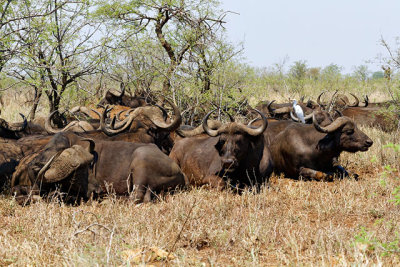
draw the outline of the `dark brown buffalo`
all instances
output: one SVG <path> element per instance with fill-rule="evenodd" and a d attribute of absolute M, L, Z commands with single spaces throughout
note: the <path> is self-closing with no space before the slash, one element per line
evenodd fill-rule
<path fill-rule="evenodd" d="M 18 139 L 22 137 L 25 133 L 28 124 L 26 119 L 24 115 L 20 113 L 23 119 L 23 123 L 9 123 L 3 119 L 0 119 L 0 137 L 10 139 Z"/>
<path fill-rule="evenodd" d="M 16 141 L 12 140 L 2 140 L 0 143 L 0 192 L 1 192 L 9 187 L 9 183 L 12 174 L 15 170 L 15 168 L 18 164 L 19 160 L 21 159 L 23 154 L 20 147 L 16 143 Z"/>
<path fill-rule="evenodd" d="M 109 89 L 106 93 L 104 97 L 98 104 L 98 106 L 113 105 L 117 105 L 126 106 L 132 108 L 134 108 L 146 106 L 150 103 L 150 104 L 154 104 L 153 97 L 151 96 L 129 96 L 125 94 L 125 87 L 124 83 L 121 83 L 121 91 L 120 95 L 113 94 Z"/>
<path fill-rule="evenodd" d="M 167 100 L 173 109 L 174 117 L 170 122 L 166 117 L 166 111 L 159 106 L 148 106 L 136 108 L 122 121 L 118 123 L 112 123 L 107 126 L 105 119 L 107 111 L 104 111 L 100 122 L 101 128 L 104 133 L 114 140 L 120 140 L 132 142 L 155 143 L 161 150 L 167 154 L 171 151 L 173 145 L 173 141 L 170 135 L 170 133 L 176 130 L 180 125 L 182 120 L 179 108 L 173 103 Z"/>
<path fill-rule="evenodd" d="M 105 115 L 103 118 L 103 128 L 110 134 L 108 135 L 100 130 L 79 133 L 82 138 L 89 138 L 97 140 L 122 141 L 134 143 L 154 143 L 168 155 L 173 146 L 173 140 L 169 133 L 179 126 L 180 122 L 180 111 L 174 104 L 173 108 L 176 115 L 174 119 L 170 122 L 165 122 L 164 112 L 157 107 L 141 107 L 136 109 L 134 114 L 129 118 L 131 120 L 131 127 L 120 133 L 109 133 L 112 130 L 107 128 L 105 124 Z M 5 140 L 6 144 L 0 143 L 0 148 L 3 152 L 4 157 L 0 161 L 0 179 L 2 184 L 7 184 L 19 161 L 26 155 L 36 152 L 49 142 L 52 136 L 46 135 L 30 136 L 21 138 L 17 141 Z M 12 144 L 8 143 L 15 142 Z"/>
<path fill-rule="evenodd" d="M 17 139 L 28 136 L 33 135 L 43 134 L 47 134 L 46 130 L 40 125 L 34 122 L 29 121 L 29 123 L 27 120 L 24 115 L 20 113 L 23 119 L 23 122 L 11 123 L 9 123 L 3 119 L 0 119 L 0 137 L 7 139 Z"/>
<path fill-rule="evenodd" d="M 86 199 L 91 193 L 108 192 L 119 195 L 132 195 L 134 200 L 140 202 L 147 202 L 151 200 L 152 194 L 174 189 L 178 186 L 183 186 L 187 183 L 177 164 L 152 144 L 131 143 L 116 141 L 95 141 L 81 137 L 73 133 L 58 133 L 52 139 L 41 151 L 26 157 L 21 162 L 13 176 L 11 184 L 13 193 L 20 203 L 24 203 L 32 194 L 36 195 L 49 194 L 57 189 L 62 195 L 66 194 L 70 200 L 77 201 L 81 198 Z"/>
<path fill-rule="evenodd" d="M 264 144 L 264 139 L 262 134 L 267 127 L 268 123 L 267 119 L 261 112 L 257 111 L 263 119 L 262 125 L 257 128 L 250 127 L 233 121 L 229 123 L 223 124 L 213 129 L 208 126 L 207 122 L 211 112 L 206 115 L 202 124 L 205 134 L 199 134 L 197 130 L 191 131 L 182 131 L 183 135 L 190 136 L 177 141 L 176 142 L 171 152 L 170 157 L 176 161 L 187 177 L 191 185 L 209 185 L 212 187 L 223 188 L 226 184 L 226 179 L 230 179 L 232 184 L 241 186 L 244 185 L 253 185 L 260 184 L 268 178 L 272 171 L 272 164 L 268 148 Z"/>
<path fill-rule="evenodd" d="M 352 152 L 365 151 L 374 143 L 367 135 L 357 128 L 356 124 L 349 117 L 340 117 L 326 127 L 319 125 L 315 119 L 313 125 L 293 123 L 285 128 L 270 141 L 270 149 L 274 164 L 274 170 L 278 173 L 284 173 L 287 177 L 296 178 L 300 177 L 322 180 L 328 180 L 332 178 L 332 174 L 340 171 L 343 175 L 347 174 L 345 170 L 337 164 L 337 160 L 342 151 Z"/>
<path fill-rule="evenodd" d="M 10 185 L 11 177 L 20 161 L 20 160 L 26 156 L 37 152 L 51 140 L 52 136 L 48 135 L 34 135 L 21 138 L 17 140 L 9 139 L 5 139 L 0 142 L 0 184 L 4 186 L 5 185 Z M 1 189 L 9 189 L 9 186 L 7 187 Z M 0 192 L 2 191 L 0 188 Z"/>
<path fill-rule="evenodd" d="M 337 109 L 341 109 L 347 107 L 358 107 L 360 102 L 357 96 L 351 93 L 349 93 L 354 99 L 354 103 L 351 103 L 348 97 L 344 94 L 337 94 L 338 91 L 335 91 L 331 98 L 331 101 L 328 103 L 330 104 L 321 102 L 321 96 L 326 92 L 323 92 L 319 95 L 317 99 L 317 103 L 322 107 L 328 109 L 326 110 Z M 367 98 L 364 105 L 366 106 L 368 105 Z"/>
<path fill-rule="evenodd" d="M 165 109 L 159 106 L 151 106 L 139 107 L 130 111 L 129 115 L 122 121 L 112 124 L 107 118 L 107 114 L 110 110 L 107 106 L 100 115 L 100 121 L 96 124 L 92 122 L 80 121 L 75 120 L 71 122 L 63 129 L 55 129 L 50 126 L 50 116 L 47 121 L 46 128 L 50 133 L 55 133 L 69 131 L 79 133 L 83 136 L 90 138 L 107 140 L 133 142 L 150 143 L 154 143 L 168 155 L 173 145 L 173 141 L 170 136 L 170 132 L 178 128 L 181 122 L 181 116 L 178 107 L 171 102 L 169 102 L 172 107 L 175 116 L 172 120 L 168 121 Z M 79 107 L 79 111 L 83 111 L 81 107 Z M 102 130 L 93 129 L 96 127 Z M 75 107 L 72 111 L 77 111 Z"/>
<path fill-rule="evenodd" d="M 368 95 L 367 95 L 364 97 L 365 107 L 372 107 L 389 108 L 391 106 L 398 106 L 400 102 L 393 100 L 381 102 L 371 103 L 370 104 Z"/>

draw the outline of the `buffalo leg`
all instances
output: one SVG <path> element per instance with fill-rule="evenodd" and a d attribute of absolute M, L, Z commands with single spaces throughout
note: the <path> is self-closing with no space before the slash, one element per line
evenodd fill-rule
<path fill-rule="evenodd" d="M 357 181 L 358 177 L 358 174 L 348 171 L 342 166 L 340 165 L 336 165 L 335 167 L 337 171 L 339 176 L 342 178 L 347 177 L 351 177 L 351 176 L 355 178 Z"/>
<path fill-rule="evenodd" d="M 332 181 L 333 179 L 333 175 L 319 171 L 314 170 L 309 168 L 301 167 L 299 172 L 300 176 L 304 177 L 305 178 L 312 179 L 320 181 Z"/>
<path fill-rule="evenodd" d="M 143 185 L 139 184 L 135 184 L 134 189 L 133 195 L 133 199 L 135 203 L 139 203 L 143 202 L 143 201 L 145 197 L 146 189 Z"/>

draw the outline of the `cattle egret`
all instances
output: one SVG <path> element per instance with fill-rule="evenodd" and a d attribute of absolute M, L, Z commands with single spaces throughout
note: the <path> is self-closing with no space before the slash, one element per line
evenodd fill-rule
<path fill-rule="evenodd" d="M 305 122 L 304 114 L 302 109 L 298 104 L 297 106 L 297 102 L 295 99 L 293 102 L 293 108 L 296 115 L 299 120 L 303 123 L 305 123 Z"/>

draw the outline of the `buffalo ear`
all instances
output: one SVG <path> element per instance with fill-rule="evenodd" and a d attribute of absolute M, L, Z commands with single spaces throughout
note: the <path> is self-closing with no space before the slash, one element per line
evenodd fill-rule
<path fill-rule="evenodd" d="M 94 157 L 88 150 L 79 145 L 73 145 L 73 146 L 62 151 L 60 155 L 56 158 L 53 161 L 45 172 L 43 176 L 43 181 L 47 183 L 52 183 L 60 181 L 64 179 L 77 169 L 82 166 L 88 165 L 89 163 L 93 161 Z"/>

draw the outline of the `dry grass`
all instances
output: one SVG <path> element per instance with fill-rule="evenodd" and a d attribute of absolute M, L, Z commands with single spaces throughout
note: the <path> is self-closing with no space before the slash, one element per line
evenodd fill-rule
<path fill-rule="evenodd" d="M 375 129 L 361 128 L 374 140 L 374 145 L 368 152 L 352 154 L 346 153 L 341 157 L 342 164 L 361 175 L 359 180 L 347 179 L 330 182 L 310 182 L 298 181 L 272 176 L 270 184 L 257 195 L 248 191 L 240 195 L 228 191 L 220 192 L 199 188 L 169 196 L 155 203 L 136 205 L 128 201 L 111 197 L 102 202 L 89 202 L 77 207 L 69 206 L 55 202 L 48 203 L 41 201 L 26 207 L 21 207 L 9 196 L 0 196 L 0 266 L 12 264 L 16 266 L 71 265 L 81 266 L 96 265 L 129 265 L 124 251 L 145 247 L 157 247 L 169 252 L 176 257 L 170 261 L 158 261 L 156 265 L 192 266 L 215 265 L 251 266 L 262 265 L 313 265 L 320 266 L 345 265 L 400 265 L 399 243 L 400 237 L 400 207 L 391 202 L 394 189 L 400 186 L 400 180 L 397 170 L 383 175 L 385 164 L 400 169 L 399 155 L 392 149 L 382 147 L 388 143 L 400 143 L 398 133 L 387 134 Z M 16 113 L 29 108 L 9 101 L 7 109 L 3 109 L 2 117 L 19 119 Z M 386 251 L 393 249 L 384 246 L 393 241 L 398 251 Z"/>
<path fill-rule="evenodd" d="M 398 178 L 388 177 L 384 185 L 379 174 L 363 174 L 359 181 L 349 179 L 330 183 L 295 181 L 273 177 L 270 186 L 257 195 L 247 192 L 241 195 L 198 189 L 176 194 L 154 204 L 135 205 L 128 201 L 111 198 L 101 202 L 90 202 L 77 207 L 66 206 L 62 204 L 40 202 L 27 207 L 18 206 L 10 197 L 0 197 L 0 265 L 11 263 L 17 265 L 127 265 L 121 253 L 126 250 L 145 246 L 150 247 L 155 246 L 171 252 L 177 257 L 170 264 L 183 266 L 204 264 L 209 265 L 347 265 L 379 264 L 392 265 L 400 264 L 399 252 L 383 256 L 384 250 L 372 241 L 388 243 L 399 239 L 400 208 L 390 201 L 394 187 L 400 184 Z M 357 235 L 362 235 L 364 227 L 368 242 L 361 242 Z M 181 230 L 180 238 L 175 242 Z M 192 208 L 190 216 L 184 224 Z"/>

